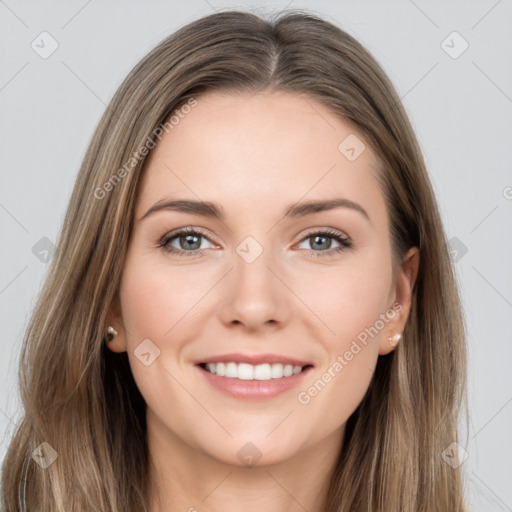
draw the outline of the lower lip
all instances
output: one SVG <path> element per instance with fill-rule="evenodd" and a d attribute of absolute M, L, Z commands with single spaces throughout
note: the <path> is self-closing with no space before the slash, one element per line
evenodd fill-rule
<path fill-rule="evenodd" d="M 309 367 L 298 374 L 286 377 L 261 381 L 262 380 L 250 380 L 252 381 L 223 377 L 211 373 L 197 365 L 196 367 L 199 371 L 210 384 L 227 395 L 238 399 L 253 400 L 267 400 L 279 395 L 297 386 L 313 367 Z"/>

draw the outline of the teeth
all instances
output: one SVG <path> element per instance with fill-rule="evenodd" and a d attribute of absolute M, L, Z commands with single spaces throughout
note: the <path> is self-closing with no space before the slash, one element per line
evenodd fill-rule
<path fill-rule="evenodd" d="M 269 380 L 292 376 L 302 372 L 302 366 L 284 365 L 280 363 L 270 364 L 266 363 L 258 365 L 254 365 L 243 363 L 228 362 L 226 363 L 207 363 L 205 369 L 209 372 L 223 377 L 232 378 L 236 378 L 242 380 Z"/>

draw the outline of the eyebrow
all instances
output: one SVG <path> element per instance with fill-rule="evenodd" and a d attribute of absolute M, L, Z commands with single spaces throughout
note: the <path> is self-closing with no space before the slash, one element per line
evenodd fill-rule
<path fill-rule="evenodd" d="M 202 217 L 218 219 L 224 221 L 225 217 L 221 206 L 213 202 L 181 199 L 179 200 L 166 200 L 160 201 L 155 204 L 139 219 L 140 221 L 159 211 L 167 210 L 197 215 Z M 367 220 L 371 222 L 368 214 L 364 208 L 359 204 L 344 198 L 335 198 L 322 201 L 311 201 L 293 205 L 289 207 L 284 214 L 284 218 L 293 218 L 304 217 L 315 213 L 332 210 L 338 208 L 350 208 L 362 214 Z"/>

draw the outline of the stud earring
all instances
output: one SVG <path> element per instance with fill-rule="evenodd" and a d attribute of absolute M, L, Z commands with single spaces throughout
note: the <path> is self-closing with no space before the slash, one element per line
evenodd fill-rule
<path fill-rule="evenodd" d="M 107 329 L 107 334 L 105 338 L 105 342 L 108 343 L 116 336 L 118 335 L 118 332 L 111 326 L 110 325 Z"/>
<path fill-rule="evenodd" d="M 402 335 L 398 333 L 390 337 L 388 337 L 388 341 L 391 346 L 394 347 L 397 345 L 400 340 L 402 336 Z"/>

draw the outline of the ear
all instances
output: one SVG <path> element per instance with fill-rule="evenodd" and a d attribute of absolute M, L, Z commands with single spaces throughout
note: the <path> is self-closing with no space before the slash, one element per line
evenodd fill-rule
<path fill-rule="evenodd" d="M 379 354 L 384 355 L 393 351 L 395 347 L 391 345 L 388 339 L 398 334 L 402 335 L 410 312 L 414 288 L 418 274 L 419 264 L 419 251 L 417 247 L 412 247 L 405 255 L 397 277 L 394 291 L 393 310 L 396 314 L 386 325 L 382 332 L 379 347 Z"/>
<path fill-rule="evenodd" d="M 107 346 L 112 352 L 119 353 L 127 351 L 126 338 L 119 297 L 116 295 L 112 303 L 107 316 L 107 326 L 112 326 L 118 334 L 110 341 L 106 343 Z"/>

